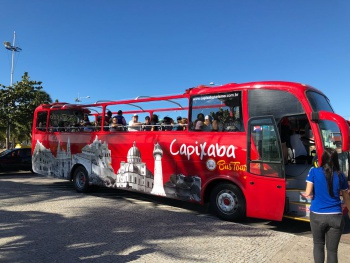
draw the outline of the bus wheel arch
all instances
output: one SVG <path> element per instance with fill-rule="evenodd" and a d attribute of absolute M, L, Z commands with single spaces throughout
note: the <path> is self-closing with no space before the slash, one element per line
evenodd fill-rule
<path fill-rule="evenodd" d="M 89 191 L 90 190 L 89 179 L 88 173 L 84 166 L 80 165 L 76 167 L 75 168 L 73 171 L 73 183 L 75 188 L 77 192 L 81 193 L 85 193 Z"/>
<path fill-rule="evenodd" d="M 210 187 L 206 200 L 209 201 L 210 199 L 210 205 L 209 207 L 211 212 L 221 219 L 228 221 L 240 221 L 246 218 L 246 201 L 243 193 L 239 187 L 235 184 L 231 182 L 227 181 L 222 181 Z"/>

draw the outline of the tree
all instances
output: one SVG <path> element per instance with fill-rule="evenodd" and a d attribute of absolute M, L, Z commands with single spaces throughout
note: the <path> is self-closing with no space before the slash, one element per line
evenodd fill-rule
<path fill-rule="evenodd" d="M 36 107 L 44 103 L 51 103 L 52 101 L 49 94 L 42 90 L 42 82 L 30 80 L 30 78 L 27 72 L 25 72 L 21 81 L 16 83 L 12 86 L 5 86 L 0 84 L 1 89 L 0 90 L 0 126 L 6 128 L 6 148 L 9 149 L 10 131 L 13 139 L 17 139 L 17 141 L 29 140 L 31 137 L 31 130 L 33 114 Z"/>

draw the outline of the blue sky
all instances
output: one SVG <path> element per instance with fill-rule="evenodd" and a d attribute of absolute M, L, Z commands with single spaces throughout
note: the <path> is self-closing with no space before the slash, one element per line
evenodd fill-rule
<path fill-rule="evenodd" d="M 350 1 L 343 0 L 177 0 L 21 0 L 1 1 L 0 41 L 11 41 L 16 30 L 16 45 L 23 49 L 15 58 L 14 82 L 19 81 L 26 70 L 32 79 L 43 82 L 44 90 L 50 94 L 53 100 L 72 102 L 78 96 L 91 98 L 82 98 L 83 102 L 90 103 L 104 99 L 119 99 L 132 98 L 142 95 L 162 95 L 183 93 L 187 88 L 212 82 L 220 84 L 232 82 L 238 83 L 263 80 L 286 80 L 309 84 L 321 90 L 329 97 L 336 112 L 346 118 L 350 118 L 349 94 L 350 80 Z M 0 84 L 10 85 L 11 53 L 2 46 L 0 50 Z"/>

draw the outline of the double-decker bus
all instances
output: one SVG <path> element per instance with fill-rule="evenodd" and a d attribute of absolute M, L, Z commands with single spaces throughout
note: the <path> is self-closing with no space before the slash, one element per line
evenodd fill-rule
<path fill-rule="evenodd" d="M 235 221 L 248 217 L 281 221 L 283 216 L 308 221 L 310 200 L 304 197 L 305 179 L 310 168 L 317 163 L 317 156 L 321 156 L 325 147 L 336 148 L 342 157 L 349 151 L 349 127 L 345 119 L 334 113 L 327 97 L 320 91 L 310 86 L 298 83 L 277 81 L 265 81 L 239 84 L 231 83 L 219 86 L 200 86 L 187 89 L 183 94 L 164 96 L 140 96 L 134 99 L 116 100 L 104 100 L 89 104 L 54 103 L 41 105 L 35 109 L 32 132 L 32 169 L 38 174 L 71 180 L 78 192 L 88 192 L 95 185 L 129 190 L 209 205 L 211 211 L 221 219 Z M 349 168 L 348 158 L 341 157 L 341 166 L 347 176 Z M 293 146 L 290 141 L 293 135 L 297 137 L 302 146 Z M 113 128 L 110 120 L 114 116 L 118 124 Z M 154 122 L 145 122 L 149 118 Z"/>

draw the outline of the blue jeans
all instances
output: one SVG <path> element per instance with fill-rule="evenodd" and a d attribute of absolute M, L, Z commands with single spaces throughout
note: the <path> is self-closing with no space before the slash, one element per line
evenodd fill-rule
<path fill-rule="evenodd" d="M 343 215 L 341 214 L 317 214 L 310 211 L 310 224 L 313 237 L 313 242 L 314 246 L 313 250 L 314 262 L 317 263 L 324 263 L 325 255 L 324 247 L 326 243 L 327 255 L 327 263 L 337 263 L 338 259 L 337 255 L 338 247 L 343 230 L 345 225 Z"/>

